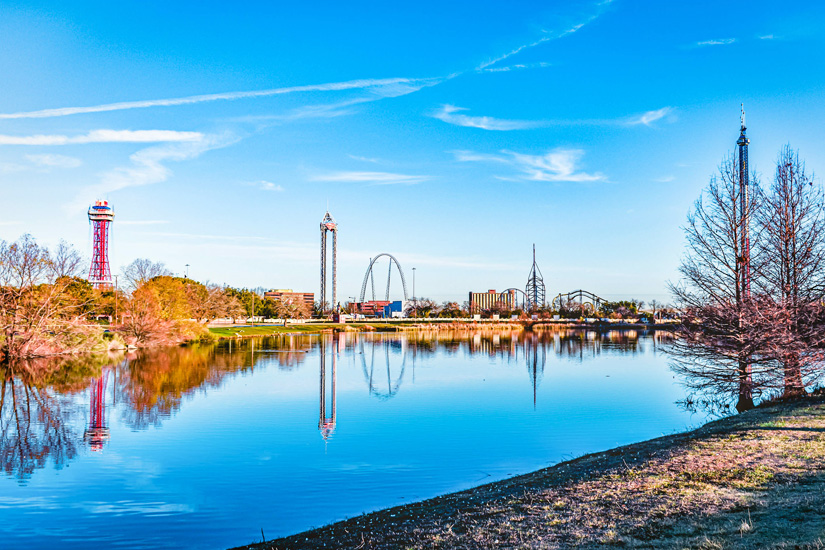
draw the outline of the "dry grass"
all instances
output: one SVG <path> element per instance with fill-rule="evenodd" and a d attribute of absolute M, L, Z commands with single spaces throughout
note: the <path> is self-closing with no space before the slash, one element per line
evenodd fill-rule
<path fill-rule="evenodd" d="M 572 547 L 683 548 L 727 549 L 776 548 L 825 549 L 825 399 L 813 398 L 792 403 L 776 404 L 713 423 L 690 433 L 662 438 L 576 459 L 538 472 L 427 501 L 365 515 L 302 534 L 245 548 L 271 549 L 304 548 L 446 548 L 565 548 Z"/>

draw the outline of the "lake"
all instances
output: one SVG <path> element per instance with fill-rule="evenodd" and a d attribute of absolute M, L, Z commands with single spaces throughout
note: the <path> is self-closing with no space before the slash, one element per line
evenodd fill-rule
<path fill-rule="evenodd" d="M 443 332 L 302 335 L 223 341 L 215 345 L 145 350 L 125 356 L 48 363 L 48 376 L 4 375 L 0 411 L 0 545 L 4 548 L 86 548 L 97 544 L 110 548 L 226 548 L 267 539 L 296 532 L 377 509 L 415 501 L 532 471 L 573 457 L 692 428 L 707 421 L 706 413 L 690 413 L 677 403 L 687 395 L 668 368 L 668 357 L 661 352 L 670 335 L 631 331 Z"/>

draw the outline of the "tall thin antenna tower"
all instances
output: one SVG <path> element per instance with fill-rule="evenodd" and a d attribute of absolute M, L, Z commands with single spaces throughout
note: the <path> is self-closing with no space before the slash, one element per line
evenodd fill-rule
<path fill-rule="evenodd" d="M 98 200 L 88 209 L 88 217 L 93 227 L 93 243 L 92 260 L 89 275 L 89 281 L 95 288 L 104 289 L 112 288 L 112 278 L 109 260 L 108 242 L 110 230 L 109 225 L 113 222 L 114 216 L 113 208 L 104 200 Z"/>
<path fill-rule="evenodd" d="M 749 200 L 748 148 L 749 140 L 746 135 L 745 112 L 742 103 L 741 112 L 740 136 L 737 141 L 738 148 L 739 173 L 741 224 L 741 250 L 742 254 L 740 275 L 741 279 L 742 299 L 750 298 L 751 292 L 751 266 L 749 232 L 749 211 L 750 207 Z"/>
<path fill-rule="evenodd" d="M 326 288 L 327 280 L 327 232 L 332 232 L 332 287 L 330 309 L 333 310 L 336 308 L 337 298 L 337 224 L 331 214 L 327 211 L 320 225 L 321 237 L 321 273 L 320 298 L 321 308 L 325 310 L 325 304 L 327 296 Z"/>

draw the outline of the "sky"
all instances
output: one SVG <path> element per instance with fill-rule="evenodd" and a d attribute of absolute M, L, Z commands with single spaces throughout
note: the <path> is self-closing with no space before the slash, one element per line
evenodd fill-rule
<path fill-rule="evenodd" d="M 825 4 L 818 2 L 668 2 L 631 0 L 396 4 L 384 2 L 22 2 L 3 0 L 0 13 L 0 238 L 11 242 L 26 232 L 50 247 L 63 238 L 90 257 L 92 236 L 85 210 L 96 199 L 108 199 L 116 212 L 109 250 L 114 274 L 137 257 L 165 263 L 174 273 L 213 283 L 319 292 L 319 225 L 327 208 L 338 223 L 338 295 L 341 302 L 358 296 L 371 257 L 392 253 L 404 269 L 410 296 L 414 267 L 416 297 L 466 301 L 468 292 L 526 286 L 534 245 L 549 297 L 581 288 L 608 299 L 670 300 L 666 283 L 677 281 L 686 215 L 739 135 L 740 104 L 745 103 L 751 166 L 767 184 L 781 146 L 791 144 L 815 174 L 825 170 L 825 73 L 823 69 Z M 376 288 L 386 288 L 386 258 L 377 267 Z M 393 273 L 392 298 L 401 297 L 397 274 Z"/>

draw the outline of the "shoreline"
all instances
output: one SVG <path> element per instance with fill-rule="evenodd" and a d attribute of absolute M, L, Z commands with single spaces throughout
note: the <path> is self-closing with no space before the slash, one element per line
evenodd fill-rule
<path fill-rule="evenodd" d="M 419 320 L 376 322 L 359 322 L 337 323 L 330 322 L 282 324 L 220 325 L 208 327 L 209 332 L 217 339 L 243 338 L 283 335 L 319 334 L 338 332 L 368 332 L 397 333 L 421 331 L 462 330 L 481 331 L 499 331 L 510 330 L 531 331 L 551 330 L 560 328 L 604 332 L 613 330 L 672 331 L 679 325 L 670 323 L 666 324 L 616 323 L 588 323 L 560 321 L 512 321 L 480 322 L 465 321 L 457 322 L 446 320 Z"/>
<path fill-rule="evenodd" d="M 691 431 L 670 435 L 587 455 L 534 472 L 447 495 L 373 512 L 274 540 L 235 548 L 247 550 L 314 548 L 479 548 L 502 547 L 533 548 L 602 547 L 689 548 L 825 548 L 825 391 L 819 390 L 816 395 L 793 401 L 765 404 L 745 413 L 717 420 Z"/>

